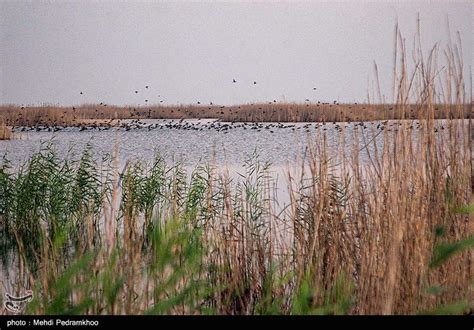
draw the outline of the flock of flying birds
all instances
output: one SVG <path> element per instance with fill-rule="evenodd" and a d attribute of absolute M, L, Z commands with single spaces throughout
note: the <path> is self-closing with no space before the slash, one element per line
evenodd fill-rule
<path fill-rule="evenodd" d="M 237 80 L 234 78 L 232 81 L 233 84 L 237 83 Z M 149 85 L 145 85 L 145 89 L 149 89 L 150 86 Z M 144 102 L 148 104 L 149 100 L 145 98 Z M 253 85 L 257 85 L 257 81 L 253 81 Z M 139 90 L 135 90 L 134 93 L 137 94 L 139 93 Z M 82 91 L 78 94 L 83 95 L 84 95 L 84 92 Z M 195 102 L 199 105 L 202 103 L 199 101 Z M 164 101 L 165 100 L 160 100 L 159 103 L 163 103 Z M 317 88 L 313 86 L 313 90 L 317 90 Z M 102 101 L 100 104 L 101 105 L 105 105 Z M 309 99 L 305 99 L 305 101 L 309 102 Z M 158 98 L 162 97 L 160 96 L 162 95 L 158 95 Z M 272 102 L 276 103 L 276 99 Z M 211 103 L 210 101 L 210 105 L 213 105 L 212 101 Z M 333 102 L 336 103 L 336 101 Z"/>
<path fill-rule="evenodd" d="M 294 131 L 302 131 L 309 132 L 313 129 L 320 129 L 325 131 L 329 128 L 332 128 L 339 132 L 348 127 L 356 129 L 367 129 L 370 127 L 380 130 L 397 130 L 400 123 L 387 121 L 365 122 L 332 122 L 332 126 L 326 126 L 326 122 L 318 123 L 301 123 L 275 122 L 271 123 L 247 122 L 224 122 L 217 120 L 213 121 L 196 119 L 198 120 L 172 119 L 151 122 L 147 120 L 136 119 L 120 120 L 108 119 L 110 120 L 93 120 L 89 123 L 81 123 L 75 127 L 81 131 L 96 130 L 102 131 L 114 128 L 119 128 L 128 131 L 134 129 L 147 129 L 148 131 L 156 129 L 166 129 L 198 131 L 214 130 L 225 134 L 234 129 L 239 129 L 257 131 L 267 131 L 272 134 L 278 129 L 286 129 Z M 60 131 L 69 127 L 58 125 L 43 125 L 37 124 L 32 127 L 20 126 L 17 130 L 24 131 Z M 409 129 L 419 129 L 423 126 L 419 121 L 415 121 L 408 126 Z M 144 85 L 145 90 L 150 90 L 150 85 Z M 441 125 L 439 128 L 435 128 L 435 131 L 445 128 Z M 101 101 L 100 106 L 106 107 L 107 105 Z M 237 79 L 232 79 L 233 84 L 237 83 Z M 134 94 L 139 94 L 139 90 L 134 90 Z M 84 96 L 84 91 L 80 91 L 79 94 Z M 276 103 L 278 101 L 274 100 L 268 104 Z M 318 105 L 331 103 L 323 103 L 318 101 Z M 333 105 L 338 105 L 337 101 L 333 101 Z M 144 102 L 148 103 L 150 99 L 145 99 Z M 253 85 L 257 85 L 257 81 L 253 81 Z M 197 101 L 197 105 L 201 105 L 201 101 Z M 314 86 L 313 91 L 318 90 Z M 306 103 L 311 100 L 305 99 Z M 163 99 L 158 102 L 163 103 Z M 212 101 L 209 106 L 213 106 Z M 72 110 L 77 110 L 73 106 Z M 220 106 L 221 109 L 226 106 Z"/>

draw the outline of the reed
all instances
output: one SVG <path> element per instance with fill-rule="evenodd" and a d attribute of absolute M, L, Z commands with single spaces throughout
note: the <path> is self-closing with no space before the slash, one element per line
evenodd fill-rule
<path fill-rule="evenodd" d="M 10 140 L 12 137 L 12 132 L 10 128 L 4 125 L 4 123 L 1 119 L 0 122 L 0 140 Z"/>
<path fill-rule="evenodd" d="M 0 119 L 4 120 L 8 125 L 16 127 L 61 126 L 70 126 L 74 127 L 87 126 L 113 126 L 117 123 L 117 119 L 164 119 L 213 118 L 229 122 L 354 122 L 399 119 L 421 119 L 427 111 L 426 105 L 420 104 L 406 104 L 402 107 L 398 104 L 351 104 L 307 102 L 303 103 L 270 103 L 244 104 L 227 106 L 213 105 L 206 106 L 185 104 L 181 105 L 153 105 L 145 106 L 141 105 L 119 106 L 113 105 L 87 104 L 70 107 L 47 105 L 22 107 L 15 105 L 0 105 Z M 455 105 L 440 103 L 433 105 L 433 115 L 435 119 L 452 119 L 461 116 L 467 119 L 471 106 L 467 104 L 459 105 L 464 108 L 463 112 L 457 111 Z"/>

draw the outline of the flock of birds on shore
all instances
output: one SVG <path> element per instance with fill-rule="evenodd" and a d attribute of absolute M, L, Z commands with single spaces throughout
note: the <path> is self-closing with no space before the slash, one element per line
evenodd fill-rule
<path fill-rule="evenodd" d="M 342 132 L 345 128 L 364 129 L 375 128 L 381 131 L 385 130 L 389 131 L 396 130 L 403 124 L 393 121 L 378 121 L 368 122 L 364 121 L 346 122 L 317 122 L 310 123 L 300 122 L 296 123 L 288 122 L 257 122 L 225 121 L 205 119 L 190 119 L 159 119 L 155 120 L 129 119 L 105 119 L 89 120 L 88 122 L 80 121 L 72 125 L 66 126 L 55 123 L 51 125 L 42 124 L 41 120 L 33 126 L 13 126 L 14 130 L 22 132 L 30 131 L 45 132 L 54 132 L 61 131 L 66 129 L 70 130 L 89 131 L 93 130 L 104 131 L 112 129 L 122 129 L 126 131 L 138 129 L 145 129 L 149 131 L 157 129 L 166 129 L 196 131 L 206 131 L 213 130 L 219 132 L 227 133 L 234 129 L 240 129 L 260 132 L 265 130 L 273 134 L 276 130 L 287 129 L 293 131 L 302 131 L 309 132 L 313 129 L 320 129 L 324 131 L 328 129 L 335 129 L 336 132 Z M 409 129 L 419 129 L 423 128 L 422 124 L 418 121 L 413 121 L 406 127 Z M 316 105 L 340 105 L 335 99 L 332 103 L 318 101 Z M 435 128 L 436 132 L 445 128 L 441 125 Z M 107 107 L 107 104 L 100 102 L 100 106 Z M 145 89 L 149 90 L 150 86 L 145 84 Z M 274 100 L 267 103 L 272 104 L 278 102 Z M 233 84 L 237 83 L 237 79 L 232 79 Z M 140 90 L 134 90 L 134 94 L 138 94 Z M 79 93 L 82 97 L 85 93 L 81 91 Z M 201 101 L 196 101 L 197 105 L 201 105 Z M 253 85 L 257 85 L 257 81 L 253 81 Z M 318 88 L 313 87 L 313 92 Z M 309 102 L 308 97 L 304 102 Z M 71 107 L 74 112 L 76 107 Z M 150 102 L 146 98 L 145 103 Z M 26 109 L 23 105 L 20 109 Z M 150 110 L 147 118 L 150 118 Z M 160 104 L 164 101 L 160 99 Z M 209 106 L 213 106 L 212 101 Z M 226 106 L 220 106 L 221 109 Z M 136 115 L 132 112 L 132 116 Z"/>
<path fill-rule="evenodd" d="M 33 131 L 40 132 L 56 132 L 64 130 L 71 131 L 107 131 L 113 129 L 118 129 L 126 131 L 137 130 L 161 130 L 165 129 L 172 130 L 197 131 L 214 131 L 226 134 L 233 130 L 245 130 L 249 131 L 274 133 L 278 130 L 287 130 L 295 132 L 304 132 L 308 133 L 319 129 L 323 131 L 332 130 L 339 133 L 351 128 L 355 130 L 374 130 L 381 131 L 386 130 L 390 132 L 398 130 L 402 123 L 395 121 L 354 122 L 350 123 L 344 122 L 298 123 L 280 122 L 224 122 L 216 120 L 189 120 L 181 119 L 177 120 L 173 119 L 169 120 L 143 120 L 138 119 L 128 120 L 122 120 L 111 120 L 101 123 L 92 123 L 88 125 L 81 125 L 77 127 L 53 126 L 44 126 L 38 125 L 31 127 L 24 126 L 16 128 L 16 131 L 23 132 Z M 422 122 L 414 121 L 404 127 L 413 130 L 418 130 L 423 128 Z M 443 124 L 435 128 L 435 132 L 446 129 Z"/>

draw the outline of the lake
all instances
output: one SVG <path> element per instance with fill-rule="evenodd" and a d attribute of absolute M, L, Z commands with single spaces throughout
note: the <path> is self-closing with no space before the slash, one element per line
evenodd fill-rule
<path fill-rule="evenodd" d="M 42 144 L 52 140 L 60 155 L 65 155 L 70 149 L 79 153 L 87 143 L 91 144 L 94 154 L 97 159 L 106 154 L 111 154 L 117 141 L 120 147 L 120 157 L 122 165 L 126 160 L 141 160 L 152 161 L 157 151 L 167 160 L 181 162 L 187 166 L 193 166 L 213 160 L 219 165 L 239 166 L 257 150 L 260 160 L 270 162 L 276 166 L 284 166 L 298 163 L 308 146 L 309 141 L 313 141 L 318 134 L 325 134 L 331 151 L 336 150 L 342 145 L 349 149 L 354 139 L 353 132 L 357 131 L 362 145 L 372 137 L 374 133 L 379 133 L 383 128 L 390 130 L 397 125 L 393 122 L 383 123 L 379 121 L 358 123 L 229 123 L 210 120 L 142 120 L 138 122 L 130 120 L 121 122 L 124 127 L 107 129 L 89 128 L 64 128 L 58 131 L 43 129 L 38 131 L 21 128 L 15 128 L 15 139 L 8 141 L 0 141 L 0 156 L 6 154 L 14 166 L 22 163 L 39 150 Z M 383 134 L 379 134 L 376 138 L 381 144 Z M 344 134 L 345 141 L 340 140 Z"/>

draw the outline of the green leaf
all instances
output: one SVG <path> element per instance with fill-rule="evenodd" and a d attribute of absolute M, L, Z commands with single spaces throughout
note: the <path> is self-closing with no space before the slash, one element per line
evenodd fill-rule
<path fill-rule="evenodd" d="M 435 247 L 434 257 L 430 264 L 431 268 L 440 266 L 442 264 L 451 257 L 456 254 L 461 252 L 466 249 L 474 247 L 474 235 L 465 239 L 452 243 L 444 243 L 439 245 Z"/>

